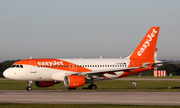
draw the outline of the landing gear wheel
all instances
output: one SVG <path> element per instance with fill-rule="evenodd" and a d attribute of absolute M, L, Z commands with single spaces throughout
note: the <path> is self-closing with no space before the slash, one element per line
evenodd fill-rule
<path fill-rule="evenodd" d="M 27 92 L 28 91 L 31 91 L 33 89 L 31 87 L 32 81 L 27 81 L 28 83 L 28 87 L 26 87 Z"/>
<path fill-rule="evenodd" d="M 27 87 L 26 88 L 27 91 L 31 91 L 32 90 L 31 86 Z"/>
<path fill-rule="evenodd" d="M 91 84 L 87 87 L 90 89 L 96 90 L 97 88 L 98 87 L 94 84 Z"/>
<path fill-rule="evenodd" d="M 78 88 L 67 88 L 70 90 L 76 90 Z"/>

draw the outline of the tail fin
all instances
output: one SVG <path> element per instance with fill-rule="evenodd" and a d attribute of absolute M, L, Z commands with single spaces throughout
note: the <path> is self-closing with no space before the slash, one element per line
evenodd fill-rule
<path fill-rule="evenodd" d="M 131 59 L 149 59 L 153 60 L 154 59 L 154 55 L 156 47 L 157 40 L 160 27 L 151 27 L 150 29 L 143 39 L 135 50 L 129 57 Z"/>

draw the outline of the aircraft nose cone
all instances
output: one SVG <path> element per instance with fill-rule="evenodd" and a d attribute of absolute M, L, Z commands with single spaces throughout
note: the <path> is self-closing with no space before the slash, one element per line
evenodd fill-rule
<path fill-rule="evenodd" d="M 3 76 L 6 78 L 10 78 L 10 74 L 9 69 L 7 69 L 3 72 Z"/>

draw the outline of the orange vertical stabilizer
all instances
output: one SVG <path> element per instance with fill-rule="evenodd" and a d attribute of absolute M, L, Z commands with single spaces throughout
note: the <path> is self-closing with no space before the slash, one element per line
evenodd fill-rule
<path fill-rule="evenodd" d="M 157 39 L 158 39 L 158 35 L 160 27 L 151 27 L 149 31 L 147 33 L 143 39 L 134 51 L 129 57 L 129 59 L 148 59 L 152 60 L 154 59 L 154 55 L 156 47 Z"/>

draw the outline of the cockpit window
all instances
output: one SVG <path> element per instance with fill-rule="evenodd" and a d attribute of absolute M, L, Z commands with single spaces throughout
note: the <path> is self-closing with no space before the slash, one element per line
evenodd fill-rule
<path fill-rule="evenodd" d="M 23 65 L 12 65 L 11 68 L 23 68 Z"/>
<path fill-rule="evenodd" d="M 16 65 L 12 65 L 11 68 L 17 67 L 16 66 Z"/>
<path fill-rule="evenodd" d="M 23 65 L 20 65 L 21 68 L 23 68 Z"/>

